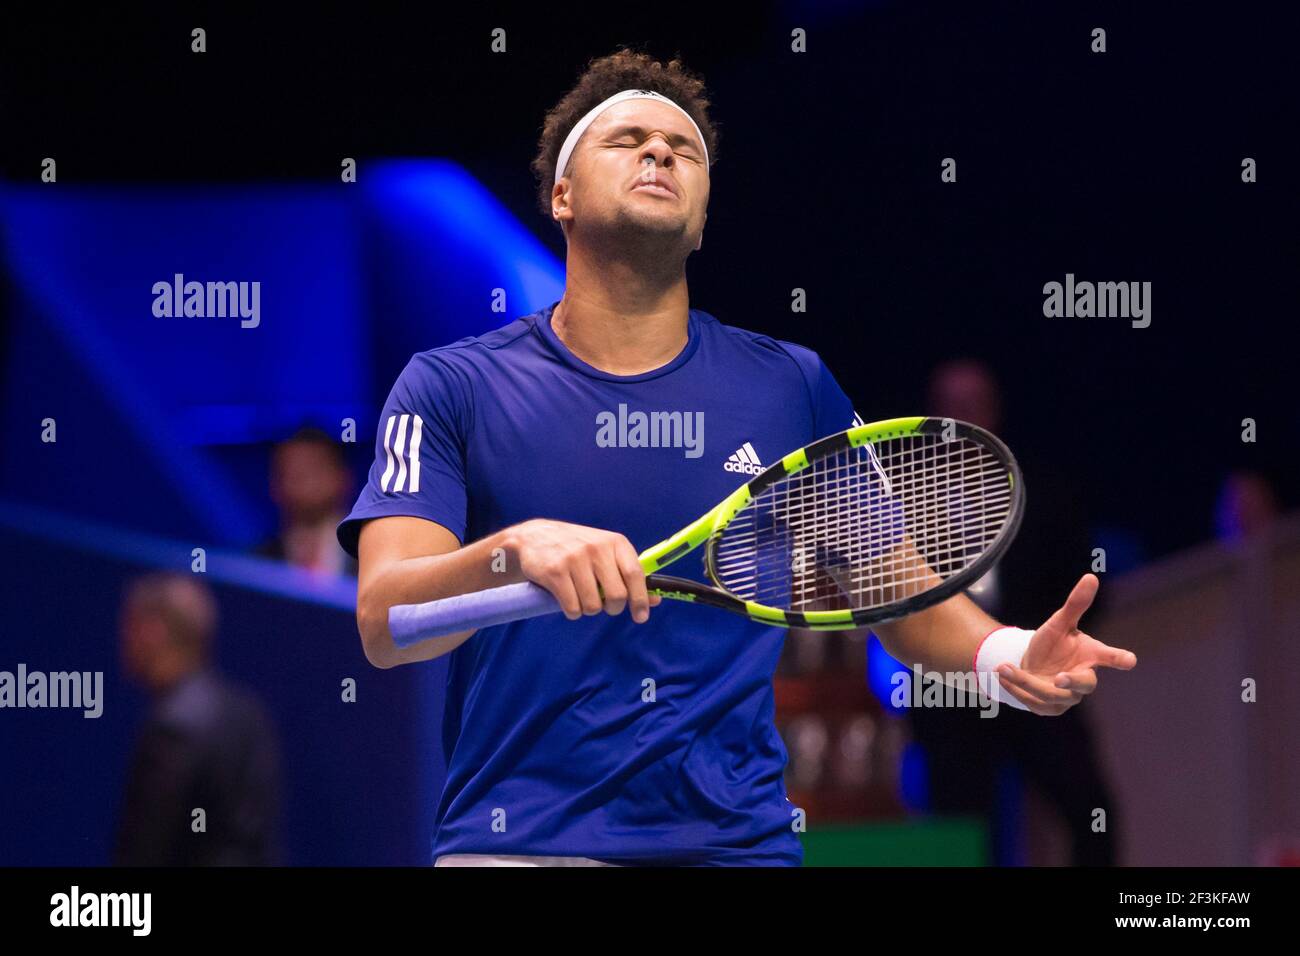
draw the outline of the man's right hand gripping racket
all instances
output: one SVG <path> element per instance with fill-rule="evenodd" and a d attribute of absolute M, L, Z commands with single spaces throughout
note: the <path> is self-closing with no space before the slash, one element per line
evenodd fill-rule
<path fill-rule="evenodd" d="M 942 601 L 973 584 L 999 559 L 1017 533 L 1025 504 L 1020 470 L 1008 448 L 989 431 L 949 419 L 910 417 L 859 425 L 791 453 L 740 487 L 701 518 L 639 555 L 649 590 L 661 596 L 739 613 L 763 624 L 829 630 L 851 629 L 902 617 Z M 405 647 L 422 640 L 561 611 L 551 593 L 530 581 L 419 604 L 394 606 L 388 616 L 395 645 Z M 656 572 L 704 544 L 704 566 L 713 586 Z"/>

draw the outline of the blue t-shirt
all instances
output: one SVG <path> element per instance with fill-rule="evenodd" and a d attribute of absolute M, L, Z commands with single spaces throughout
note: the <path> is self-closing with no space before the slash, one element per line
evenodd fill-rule
<path fill-rule="evenodd" d="M 605 614 L 570 621 L 558 614 L 481 630 L 450 654 L 443 727 L 448 773 L 436 815 L 433 854 L 470 853 L 587 857 L 617 863 L 798 865 L 803 858 L 783 780 L 786 752 L 774 725 L 773 678 L 785 632 L 721 611 L 665 600 L 643 625 Z M 492 332 L 415 355 L 399 377 L 382 412 L 368 482 L 338 533 L 342 546 L 355 555 L 361 524 L 379 516 L 412 515 L 439 523 L 464 543 L 531 518 L 547 518 L 619 531 L 641 551 L 708 511 L 749 477 L 789 452 L 854 423 L 852 405 L 819 357 L 808 349 L 721 324 L 703 310 L 689 310 L 689 343 L 671 363 L 644 374 L 621 376 L 595 369 L 569 351 L 550 326 L 553 305 Z M 707 581 L 698 552 L 666 568 L 666 573 Z"/>

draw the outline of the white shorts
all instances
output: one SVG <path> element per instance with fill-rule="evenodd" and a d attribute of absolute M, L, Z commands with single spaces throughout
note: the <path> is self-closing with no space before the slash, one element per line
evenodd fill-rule
<path fill-rule="evenodd" d="M 577 866 L 612 866 L 616 865 L 581 857 L 474 854 L 451 854 L 438 857 L 434 863 L 434 867 L 455 866 L 484 867 L 509 866 L 558 866 L 562 867 Z"/>

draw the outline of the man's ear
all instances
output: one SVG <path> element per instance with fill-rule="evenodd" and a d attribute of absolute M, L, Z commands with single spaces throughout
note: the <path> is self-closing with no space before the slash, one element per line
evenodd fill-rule
<path fill-rule="evenodd" d="M 551 212 L 553 221 L 562 228 L 562 220 L 561 215 L 565 202 L 557 203 L 557 200 L 562 200 L 567 189 L 567 185 L 563 185 L 564 182 L 563 177 L 560 182 L 556 183 L 552 191 L 552 201 Z"/>
<path fill-rule="evenodd" d="M 695 248 L 695 251 L 699 251 L 701 249 L 702 245 L 703 229 L 702 229 L 700 237 Z M 704 219 L 707 224 L 707 212 Z"/>

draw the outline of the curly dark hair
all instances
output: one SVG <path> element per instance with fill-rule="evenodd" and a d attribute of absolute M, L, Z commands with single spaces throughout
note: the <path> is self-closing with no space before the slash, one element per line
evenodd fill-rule
<path fill-rule="evenodd" d="M 710 105 L 702 78 L 688 70 L 678 57 L 666 64 L 645 53 L 623 46 L 612 54 L 591 60 L 575 85 L 546 115 L 537 154 L 530 166 L 538 180 L 538 202 L 540 211 L 550 220 L 551 216 L 551 197 L 559 152 L 565 139 L 574 126 L 590 109 L 611 96 L 626 89 L 642 89 L 654 91 L 674 101 L 691 116 L 704 136 L 711 167 L 717 161 L 719 134 L 707 111 Z"/>

